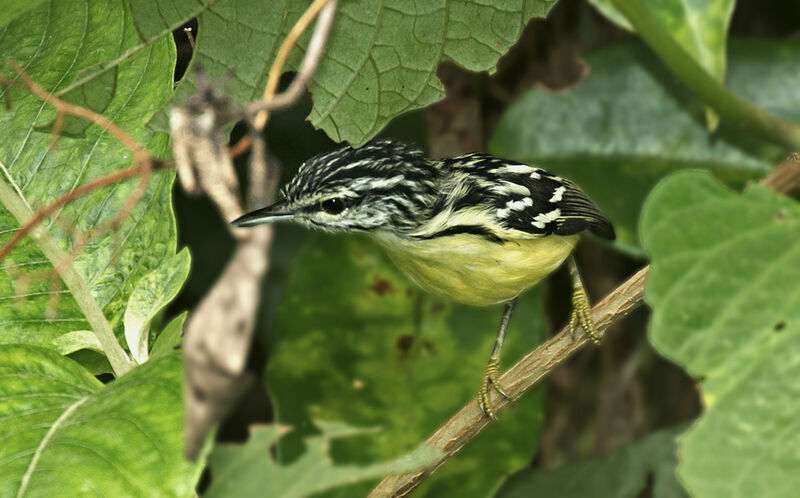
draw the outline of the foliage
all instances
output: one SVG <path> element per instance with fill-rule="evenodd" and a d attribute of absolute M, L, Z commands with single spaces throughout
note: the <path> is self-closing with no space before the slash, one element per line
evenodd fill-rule
<path fill-rule="evenodd" d="M 672 0 L 651 0 L 646 5 L 666 26 L 672 36 L 703 68 L 721 82 L 725 81 L 726 69 L 726 36 L 736 0 L 703 0 L 695 2 L 679 2 Z M 631 24 L 615 5 L 613 0 L 588 0 L 612 21 L 626 29 L 633 30 Z M 708 128 L 712 130 L 716 129 L 718 117 L 707 107 Z"/>
<path fill-rule="evenodd" d="M 242 446 L 232 445 L 222 445 L 216 448 L 209 458 L 215 473 L 213 484 L 206 494 L 210 497 L 251 496 L 278 496 L 286 498 L 299 498 L 335 487 L 389 474 L 414 470 L 433 461 L 438 453 L 423 444 L 410 454 L 389 462 L 374 464 L 365 467 L 354 465 L 334 465 L 328 455 L 332 440 L 350 437 L 375 431 L 354 428 L 345 424 L 318 420 L 313 423 L 322 433 L 305 439 L 307 451 L 295 461 L 287 465 L 279 465 L 274 459 L 272 447 L 288 430 L 285 426 L 272 425 L 253 428 L 248 443 Z"/>
<path fill-rule="evenodd" d="M 309 120 L 322 129 L 333 139 L 360 145 L 376 134 L 396 115 L 434 103 L 444 97 L 443 89 L 435 73 L 439 62 L 449 60 L 475 71 L 493 70 L 499 58 L 517 39 L 526 23 L 533 17 L 545 17 L 556 0 L 506 0 L 490 2 L 415 2 L 408 0 L 394 0 L 379 3 L 369 0 L 342 2 L 319 68 L 309 88 L 315 101 Z M 237 74 L 234 92 L 241 101 L 254 100 L 262 94 L 269 68 L 282 40 L 295 21 L 306 8 L 308 2 L 293 0 L 286 3 L 285 11 L 275 8 L 271 2 L 231 1 L 214 3 L 199 19 L 200 34 L 193 63 L 201 66 L 211 79 L 230 72 Z M 197 90 L 192 80 L 185 80 L 175 97 L 182 100 Z M 289 63 L 296 69 L 303 53 L 300 49 Z M 241 50 L 242 46 L 258 46 L 257 55 Z M 308 35 L 299 45 L 306 46 Z M 162 117 L 160 127 L 167 121 Z"/>
<path fill-rule="evenodd" d="M 688 172 L 670 177 L 656 187 L 642 214 L 643 241 L 653 260 L 646 298 L 654 310 L 649 338 L 659 351 L 700 379 L 706 412 L 681 439 L 679 474 L 691 494 L 699 496 L 729 496 L 734 493 L 780 496 L 790 495 L 796 484 L 800 456 L 794 449 L 798 443 L 796 412 L 800 409 L 800 394 L 796 382 L 800 353 L 800 238 L 800 204 L 755 185 L 740 196 L 723 188 L 705 173 Z"/>
<path fill-rule="evenodd" d="M 77 363 L 45 348 L 26 345 L 0 345 L 0 400 L 0 417 L 3 421 L 3 443 L 0 447 L 0 496 L 46 496 L 63 495 L 66 490 L 109 496 L 143 496 L 156 489 L 163 496 L 189 496 L 202 467 L 182 459 L 181 443 L 182 402 L 180 389 L 181 367 L 180 355 L 174 353 L 149 362 L 105 387 Z"/>
<path fill-rule="evenodd" d="M 631 498 L 641 496 L 650 485 L 653 498 L 682 498 L 686 495 L 675 477 L 675 468 L 677 461 L 675 438 L 684 428 L 656 431 L 636 443 L 624 446 L 603 458 L 584 460 L 549 472 L 531 469 L 524 469 L 510 476 L 496 494 L 496 498 L 520 498 L 532 496 L 556 496 L 562 498 L 579 498 L 589 496 Z"/>
<path fill-rule="evenodd" d="M 104 386 L 90 375 L 111 370 L 103 355 L 108 353 L 92 333 L 86 310 L 99 309 L 122 344 L 123 318 L 131 298 L 141 303 L 141 289 L 147 281 L 164 291 L 165 276 L 152 273 L 176 253 L 176 233 L 170 194 L 173 173 L 154 173 L 140 201 L 113 232 L 94 237 L 70 264 L 78 276 L 70 282 L 79 287 L 51 287 L 53 266 L 69 264 L 68 253 L 82 235 L 112 220 L 135 190 L 137 179 L 96 190 L 62 207 L 36 239 L 25 239 L 2 263 L 0 274 L 0 344 L 2 361 L 0 470 L 3 496 L 61 494 L 68 489 L 118 496 L 139 496 L 157 488 L 162 495 L 185 496 L 191 493 L 201 468 L 182 459 L 181 362 L 175 353 L 167 354 Z M 37 83 L 55 93 L 88 76 L 87 70 L 112 61 L 114 84 L 105 86 L 99 110 L 157 156 L 167 155 L 168 135 L 147 130 L 145 124 L 171 95 L 175 50 L 171 40 L 163 36 L 146 42 L 139 38 L 124 2 L 50 2 L 31 8 L 0 31 L 0 53 L 21 63 Z M 52 151 L 48 151 L 55 114 L 52 107 L 18 88 L 7 93 L 14 112 L 0 112 L 0 174 L 4 188 L 0 192 L 0 243 L 5 243 L 28 214 L 87 181 L 130 165 L 131 153 L 106 131 L 93 125 L 65 131 Z M 167 303 L 150 301 L 150 317 Z M 87 89 L 98 90 L 91 82 L 105 79 L 86 80 Z M 184 272 L 174 291 L 183 283 Z"/>
<path fill-rule="evenodd" d="M 620 236 L 613 249 L 653 260 L 645 297 L 653 312 L 648 341 L 698 382 L 705 411 L 690 428 L 655 433 L 604 458 L 567 465 L 554 471 L 522 470 L 536 452 L 545 416 L 541 389 L 529 395 L 450 460 L 417 493 L 423 496 L 486 495 L 501 486 L 497 496 L 636 496 L 652 473 L 654 496 L 682 496 L 682 487 L 693 496 L 787 496 L 796 488 L 798 388 L 800 335 L 800 205 L 756 185 L 734 191 L 771 171 L 800 132 L 764 141 L 778 117 L 800 122 L 797 40 L 726 40 L 734 0 L 648 1 L 645 13 L 664 30 L 641 44 L 629 42 L 587 54 L 588 76 L 559 95 L 534 88 L 513 102 L 497 126 L 489 147 L 497 155 L 537 163 L 577 181 L 612 216 Z M 106 185 L 63 205 L 0 263 L 0 495 L 54 495 L 68 491 L 109 496 L 192 495 L 205 462 L 189 463 L 182 456 L 181 364 L 178 353 L 186 312 L 162 325 L 163 310 L 184 284 L 190 267 L 189 250 L 178 252 L 171 190 L 175 174 L 159 170 L 146 183 L 142 197 L 109 232 L 82 239 L 112 221 L 138 189 L 138 178 Z M 474 394 L 492 343 L 500 309 L 473 310 L 423 296 L 371 245 L 359 238 L 309 236 L 296 254 L 269 336 L 270 360 L 265 374 L 277 424 L 254 429 L 248 445 L 217 447 L 212 453 L 210 495 L 246 494 L 347 496 L 363 494 L 385 473 L 417 468 L 432 458 L 419 443 Z M 193 64 L 224 86 L 241 102 L 259 97 L 281 42 L 309 2 L 152 0 L 6 2 L 0 17 L 0 55 L 14 59 L 48 92 L 102 114 L 158 158 L 168 158 L 167 107 L 182 103 L 198 87 L 190 75 L 173 91 L 175 48 L 170 32 L 196 16 L 200 27 Z M 313 102 L 308 119 L 335 141 L 366 142 L 399 115 L 437 102 L 445 95 L 435 70 L 446 60 L 472 71 L 493 71 L 530 20 L 547 16 L 556 0 L 451 1 L 341 0 L 328 44 L 310 86 Z M 106 129 L 70 116 L 60 126 L 53 107 L 20 88 L 1 89 L 12 110 L 0 113 L 0 246 L 9 240 L 34 212 L 85 183 L 131 165 L 131 152 Z M 509 364 L 544 340 L 545 321 L 538 293 L 528 292 L 514 315 L 503 360 Z M 641 0 L 591 0 L 612 21 L 645 36 L 641 17 L 629 16 Z M 285 69 L 298 69 L 310 36 L 305 32 Z M 709 111 L 708 91 L 740 95 Z M 649 51 L 672 55 L 665 67 Z M 354 426 L 381 426 L 381 431 L 354 430 Z M 51 131 L 62 129 L 51 151 Z"/>
<path fill-rule="evenodd" d="M 761 141 L 742 130 L 724 122 L 713 134 L 702 123 L 703 110 L 700 104 L 641 44 L 625 44 L 603 49 L 585 57 L 590 69 L 588 76 L 567 92 L 555 95 L 536 88 L 527 92 L 506 112 L 493 135 L 489 150 L 500 156 L 540 164 L 573 180 L 583 187 L 614 221 L 620 247 L 639 254 L 638 216 L 643 202 L 651 188 L 670 172 L 684 168 L 708 168 L 721 178 L 734 184 L 762 176 L 783 159 L 786 151 Z M 800 44 L 794 42 L 753 40 L 731 42 L 728 84 L 734 90 L 764 108 L 788 118 L 800 118 L 800 100 L 793 89 L 800 85 L 800 76 L 795 69 L 800 62 Z M 767 71 L 775 77 L 766 79 L 761 76 Z"/>

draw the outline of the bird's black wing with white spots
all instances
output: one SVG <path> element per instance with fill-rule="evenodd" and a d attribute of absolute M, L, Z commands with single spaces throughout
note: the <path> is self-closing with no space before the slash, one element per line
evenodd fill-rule
<path fill-rule="evenodd" d="M 469 170 L 470 176 L 474 181 L 474 189 L 480 193 L 473 198 L 489 199 L 495 209 L 496 223 L 505 229 L 521 231 L 533 235 L 572 235 L 588 230 L 600 237 L 613 240 L 615 235 L 611 222 L 592 200 L 575 184 L 542 169 L 516 162 L 476 153 L 445 160 L 446 165 L 454 168 Z"/>

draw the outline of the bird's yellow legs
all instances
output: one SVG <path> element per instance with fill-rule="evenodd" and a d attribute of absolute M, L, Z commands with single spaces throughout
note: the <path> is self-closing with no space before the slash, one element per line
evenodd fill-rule
<path fill-rule="evenodd" d="M 509 321 L 517 300 L 516 298 L 506 304 L 501 320 L 497 336 L 478 394 L 479 406 L 486 416 L 496 419 L 489 397 L 489 390 L 491 385 L 506 399 L 512 399 L 505 391 L 499 381 L 500 367 L 500 355 Z M 600 342 L 591 314 L 591 307 L 575 262 L 571 255 L 568 260 L 568 269 L 573 282 L 572 310 L 568 326 L 569 331 L 574 335 L 579 325 L 594 344 L 599 344 Z"/>
<path fill-rule="evenodd" d="M 478 393 L 479 399 L 479 405 L 484 414 L 493 419 L 497 419 L 496 418 L 489 399 L 489 389 L 491 384 L 502 396 L 511 399 L 504 390 L 499 381 L 500 365 L 500 355 L 509 321 L 518 298 L 514 299 L 506 303 L 493 349 Z"/>
<path fill-rule="evenodd" d="M 600 344 L 600 340 L 595 327 L 591 312 L 591 307 L 573 256 L 568 257 L 568 269 L 573 282 L 572 307 L 571 317 L 568 324 L 568 328 L 571 334 L 575 333 L 579 324 L 591 341 L 595 344 Z"/>

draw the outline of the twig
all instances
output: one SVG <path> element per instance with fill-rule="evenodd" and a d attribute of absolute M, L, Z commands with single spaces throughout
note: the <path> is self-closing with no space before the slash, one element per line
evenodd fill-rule
<path fill-rule="evenodd" d="M 112 134 L 126 147 L 132 151 L 134 159 L 134 165 L 126 169 L 115 172 L 79 186 L 52 202 L 22 224 L 20 228 L 0 250 L 0 260 L 7 256 L 24 236 L 34 227 L 44 219 L 51 216 L 61 207 L 72 201 L 97 189 L 142 174 L 140 182 L 118 213 L 107 223 L 93 230 L 93 238 L 119 225 L 121 221 L 133 208 L 144 193 L 144 186 L 152 170 L 169 167 L 172 163 L 154 161 L 149 154 L 125 131 L 102 115 L 88 109 L 65 102 L 44 90 L 13 60 L 9 60 L 8 64 L 22 80 L 23 84 L 10 80 L 0 73 L 0 81 L 3 85 L 22 87 L 54 107 L 57 112 L 50 147 L 55 144 L 63 117 L 68 114 L 84 118 L 100 126 Z M 72 254 L 59 264 L 60 268 L 69 264 L 77 251 L 73 248 Z"/>
<path fill-rule="evenodd" d="M 101 344 L 116 377 L 121 376 L 132 368 L 132 362 L 119 344 L 111 327 L 83 278 L 71 264 L 59 269 L 59 275 L 67 286 Z M 56 267 L 68 257 L 48 231 L 42 227 L 34 225 L 31 235 L 48 260 Z M 4 199 L 5 206 L 20 223 L 32 216 L 31 210 L 22 198 L 4 181 L 0 179 L 0 199 Z"/>
<path fill-rule="evenodd" d="M 800 153 L 795 152 L 788 157 L 769 175 L 762 180 L 761 184 L 766 187 L 786 194 L 791 194 L 800 191 Z"/>
<path fill-rule="evenodd" d="M 39 98 L 54 107 L 58 113 L 68 114 L 83 118 L 97 124 L 111 133 L 126 147 L 133 153 L 135 163 L 146 163 L 150 161 L 150 155 L 129 135 L 117 125 L 104 116 L 86 108 L 65 102 L 41 88 L 24 70 L 20 65 L 13 60 L 8 60 L 7 63 L 11 69 L 15 71 L 23 82 L 26 89 Z M 15 82 L 0 74 L 0 82 L 7 85 L 15 85 Z"/>
<path fill-rule="evenodd" d="M 337 6 L 339 0 L 316 0 L 298 20 L 282 44 L 271 67 L 268 79 L 262 99 L 249 105 L 247 110 L 257 116 L 252 123 L 257 130 L 263 129 L 269 117 L 269 111 L 285 108 L 294 104 L 300 97 L 304 89 L 316 70 L 331 28 Z M 287 90 L 276 96 L 277 87 L 286 59 L 300 36 L 308 27 L 320 11 L 322 11 L 315 27 L 312 37 L 300 68 L 292 82 Z M 231 155 L 235 157 L 244 152 L 250 145 L 250 138 L 245 136 L 231 148 Z"/>
<path fill-rule="evenodd" d="M 448 459 L 457 452 L 491 422 L 478 408 L 477 399 L 473 399 L 426 440 L 427 445 L 442 452 L 443 456 L 429 466 L 416 472 L 388 476 L 370 493 L 369 497 L 397 497 L 406 496 Z M 565 326 L 560 332 L 520 360 L 501 377 L 502 384 L 512 398 L 517 399 L 537 384 L 554 368 L 563 362 L 576 351 L 590 341 L 584 334 L 573 338 Z M 609 327 L 629 314 L 642 304 L 646 277 L 650 269 L 646 266 L 615 289 L 592 309 L 599 336 L 603 336 Z M 793 154 L 760 183 L 782 193 L 787 193 L 800 184 L 800 166 L 797 154 Z M 502 411 L 512 402 L 492 391 L 492 402 L 496 412 Z"/>
<path fill-rule="evenodd" d="M 272 97 L 277 87 L 278 78 L 272 79 L 272 71 L 263 99 L 248 105 L 248 111 L 254 114 L 282 109 L 294 104 L 301 96 L 312 76 L 321 58 L 333 21 L 338 0 L 328 0 L 321 12 L 304 58 L 298 71 L 289 87 L 283 92 Z M 260 120 L 256 120 L 257 125 Z"/>

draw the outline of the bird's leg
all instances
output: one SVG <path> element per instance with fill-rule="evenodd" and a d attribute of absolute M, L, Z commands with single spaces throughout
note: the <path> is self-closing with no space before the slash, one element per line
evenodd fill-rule
<path fill-rule="evenodd" d="M 493 386 L 500 394 L 508 399 L 511 399 L 502 387 L 499 381 L 500 367 L 500 355 L 509 321 L 517 300 L 516 298 L 506 303 L 499 327 L 493 350 L 486 368 L 484 376 L 478 393 L 479 405 L 484 414 L 493 419 L 496 419 L 489 397 L 489 392 L 490 386 Z"/>
<path fill-rule="evenodd" d="M 573 335 L 576 331 L 579 324 L 591 341 L 596 344 L 600 344 L 600 339 L 596 331 L 595 325 L 592 318 L 591 307 L 578 270 L 574 257 L 570 256 L 568 262 L 569 273 L 573 281 L 572 310 L 568 326 L 569 332 Z"/>

